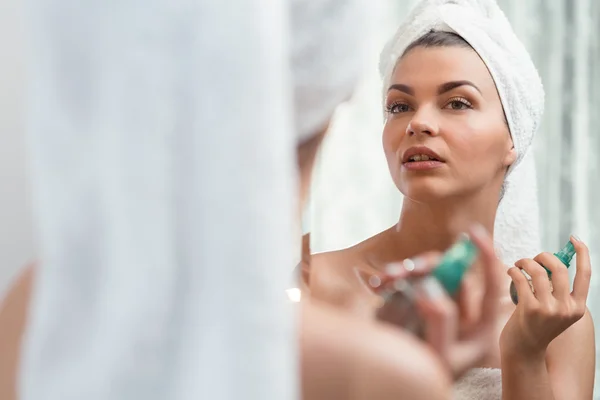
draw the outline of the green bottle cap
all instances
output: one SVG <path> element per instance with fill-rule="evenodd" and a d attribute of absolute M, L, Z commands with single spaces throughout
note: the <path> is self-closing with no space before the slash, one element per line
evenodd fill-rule
<path fill-rule="evenodd" d="M 432 274 L 442 285 L 448 293 L 452 296 L 458 292 L 463 276 L 473 263 L 477 257 L 478 251 L 477 247 L 467 238 L 461 240 L 451 247 L 443 256 L 439 264 L 434 270 Z"/>
<path fill-rule="evenodd" d="M 571 262 L 573 258 L 576 253 L 575 249 L 570 240 L 561 250 L 554 254 L 567 268 L 569 267 Z M 551 276 L 551 271 L 544 267 L 548 273 L 549 276 Z"/>
<path fill-rule="evenodd" d="M 571 262 L 573 258 L 576 253 L 575 249 L 571 241 L 569 241 L 560 251 L 554 254 L 567 268 L 569 267 Z"/>

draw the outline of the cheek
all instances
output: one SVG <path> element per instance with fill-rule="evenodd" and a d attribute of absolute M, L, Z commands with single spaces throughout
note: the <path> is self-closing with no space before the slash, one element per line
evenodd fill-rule
<path fill-rule="evenodd" d="M 492 131 L 489 128 L 485 129 L 463 129 L 460 135 L 456 135 L 450 140 L 448 144 L 452 151 L 455 161 L 460 162 L 460 168 L 466 170 L 471 175 L 484 175 L 488 176 L 497 172 L 501 166 L 504 155 L 506 143 L 504 137 L 504 132 L 500 131 Z"/>
<path fill-rule="evenodd" d="M 400 145 L 403 135 L 405 131 L 400 124 L 396 121 L 388 121 L 384 126 L 383 130 L 382 139 L 383 148 L 388 162 L 392 161 L 389 157 L 395 158 L 396 153 Z"/>

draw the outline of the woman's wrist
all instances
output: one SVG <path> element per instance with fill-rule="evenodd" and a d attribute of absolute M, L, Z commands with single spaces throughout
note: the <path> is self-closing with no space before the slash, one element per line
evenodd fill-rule
<path fill-rule="evenodd" d="M 513 366 L 518 365 L 522 367 L 533 366 L 537 366 L 541 364 L 545 365 L 546 353 L 546 349 L 523 349 L 515 347 L 507 348 L 501 348 L 501 360 L 502 366 L 508 365 Z"/>
<path fill-rule="evenodd" d="M 522 337 L 517 339 L 514 334 L 512 336 L 509 332 L 503 331 L 500 337 L 499 345 L 501 357 L 509 361 L 528 361 L 526 360 L 536 361 L 545 360 L 546 352 L 548 345 L 534 338 L 527 339 Z"/>

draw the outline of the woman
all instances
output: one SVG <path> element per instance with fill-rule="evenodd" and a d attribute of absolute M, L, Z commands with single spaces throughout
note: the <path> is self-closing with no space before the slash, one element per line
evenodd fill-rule
<path fill-rule="evenodd" d="M 365 287 L 354 271 L 357 267 L 366 274 L 381 274 L 388 264 L 400 261 L 425 251 L 446 249 L 466 226 L 476 220 L 492 232 L 507 176 L 523 157 L 539 124 L 543 100 L 543 91 L 536 72 L 522 44 L 517 40 L 500 10 L 492 1 L 422 1 L 388 46 L 382 60 L 389 60 L 390 66 L 383 68 L 386 121 L 383 131 L 383 146 L 393 182 L 405 197 L 398 224 L 349 249 L 316 256 L 310 276 L 311 295 L 367 317 L 379 303 L 379 298 Z M 594 373 L 594 346 L 593 323 L 585 306 L 591 270 L 587 248 L 579 239 L 571 238 L 578 255 L 574 290 L 570 292 L 567 269 L 554 257 L 544 252 L 534 259 L 522 259 L 507 271 L 517 287 L 521 301 L 515 308 L 508 295 L 508 282 L 500 286 L 505 295 L 495 331 L 499 345 L 477 367 L 502 368 L 501 386 L 503 399 L 583 399 L 592 397 Z M 465 328 L 461 335 L 470 335 L 469 320 L 477 317 L 468 304 L 477 304 L 483 293 L 477 290 L 481 277 L 480 269 L 476 266 L 463 282 L 472 289 L 461 310 Z M 500 386 L 500 374 L 495 372 L 486 384 Z M 552 270 L 553 292 L 541 264 Z M 534 294 L 521 270 L 532 276 Z M 489 398 L 500 398 L 497 388 L 493 393 L 488 392 Z"/>

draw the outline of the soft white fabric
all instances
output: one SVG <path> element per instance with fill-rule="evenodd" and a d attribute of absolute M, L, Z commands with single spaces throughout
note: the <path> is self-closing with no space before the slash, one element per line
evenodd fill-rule
<path fill-rule="evenodd" d="M 454 400 L 501 400 L 502 394 L 501 369 L 479 368 L 471 370 L 455 383 L 452 398 Z"/>
<path fill-rule="evenodd" d="M 294 77 L 295 119 L 295 128 L 301 142 L 324 128 L 341 102 L 348 100 L 356 88 L 357 82 L 365 70 L 366 58 L 361 57 L 365 54 L 365 46 L 368 35 L 369 13 L 369 5 L 367 0 L 323 0 L 315 1 L 293 0 L 291 13 L 293 38 L 292 46 L 292 65 Z"/>
<path fill-rule="evenodd" d="M 495 233 L 495 242 L 502 260 L 509 265 L 520 258 L 536 256 L 541 246 L 535 165 L 530 147 L 541 121 L 544 105 L 544 92 L 540 77 L 527 51 L 515 34 L 504 14 L 494 0 L 423 0 L 418 3 L 384 48 L 380 58 L 380 70 L 383 80 L 383 94 L 385 98 L 396 63 L 410 44 L 432 30 L 454 32 L 461 36 L 474 48 L 486 65 L 494 80 L 502 102 L 518 158 L 509 169 L 506 180 L 504 197 L 501 202 L 496 220 Z"/>
<path fill-rule="evenodd" d="M 48 2 L 35 0 L 28 3 L 31 47 L 30 128 L 42 261 L 37 271 L 20 386 L 22 400 L 74 400 L 293 399 L 298 397 L 295 321 L 285 293 L 293 260 L 292 220 L 295 216 L 295 139 L 291 115 L 292 103 L 288 47 L 288 10 L 285 1 L 205 2 L 173 2 L 161 0 L 105 3 L 86 0 Z"/>
<path fill-rule="evenodd" d="M 542 251 L 541 240 L 541 229 L 535 161 L 533 151 L 529 151 L 505 183 L 506 187 L 505 193 L 499 205 L 494 227 L 494 242 L 497 254 L 506 266 L 512 266 L 518 259 L 526 258 L 532 258 Z"/>

